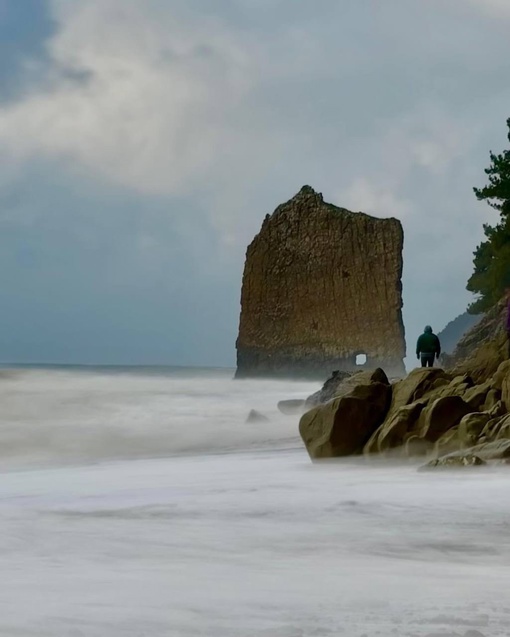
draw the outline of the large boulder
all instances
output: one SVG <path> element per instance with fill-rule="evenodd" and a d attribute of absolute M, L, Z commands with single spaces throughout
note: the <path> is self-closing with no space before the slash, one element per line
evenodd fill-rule
<path fill-rule="evenodd" d="M 485 403 L 488 394 L 491 389 L 491 381 L 486 381 L 486 382 L 472 387 L 464 392 L 463 396 L 462 396 L 464 400 L 472 409 L 476 411 L 481 409 Z"/>
<path fill-rule="evenodd" d="M 305 408 L 308 409 L 318 405 L 323 404 L 333 399 L 347 394 L 353 390 L 356 386 L 376 382 L 389 383 L 388 378 L 384 371 L 380 367 L 374 370 L 360 371 L 354 374 L 343 372 L 333 372 L 333 375 L 327 380 L 322 389 L 307 398 Z"/>
<path fill-rule="evenodd" d="M 461 448 L 470 447 L 476 443 L 490 419 L 490 414 L 486 412 L 476 412 L 474 413 L 469 413 L 462 418 L 458 426 L 458 436 Z"/>
<path fill-rule="evenodd" d="M 432 390 L 439 390 L 443 388 L 444 384 L 442 381 L 438 388 L 437 380 L 445 381 L 451 379 L 441 368 L 417 368 L 410 372 L 407 377 L 394 384 L 393 391 L 392 402 L 390 410 L 390 417 L 399 408 L 417 401 Z"/>
<path fill-rule="evenodd" d="M 345 456 L 359 453 L 375 430 L 381 425 L 387 413 L 391 399 L 391 386 L 383 370 L 378 369 L 363 379 L 366 383 L 357 385 L 347 393 L 309 411 L 300 418 L 299 431 L 312 460 Z"/>
<path fill-rule="evenodd" d="M 460 396 L 445 396 L 437 399 L 425 408 L 421 414 L 416 433 L 418 436 L 431 442 L 435 442 L 448 430 L 458 425 L 463 417 L 471 411 L 470 407 L 464 401 Z"/>
<path fill-rule="evenodd" d="M 399 407 L 387 418 L 383 424 L 372 436 L 364 449 L 365 454 L 381 453 L 393 448 L 399 447 L 403 444 L 406 434 L 412 430 L 416 423 L 425 405 L 422 401 Z"/>
<path fill-rule="evenodd" d="M 440 368 L 419 368 L 412 371 L 406 378 L 394 383 L 390 408 L 383 424 L 373 435 L 363 451 L 367 454 L 376 453 L 403 445 L 406 440 L 405 436 L 413 429 L 422 410 L 431 397 L 445 390 L 445 386 L 450 383 L 451 378 Z M 422 400 L 423 396 L 428 398 Z M 416 406 L 408 409 L 412 405 Z"/>
<path fill-rule="evenodd" d="M 331 377 L 326 380 L 322 388 L 310 396 L 306 400 L 306 408 L 310 409 L 316 405 L 323 404 L 334 398 L 337 394 L 342 393 L 341 389 L 352 375 L 350 372 L 336 370 L 332 372 Z"/>

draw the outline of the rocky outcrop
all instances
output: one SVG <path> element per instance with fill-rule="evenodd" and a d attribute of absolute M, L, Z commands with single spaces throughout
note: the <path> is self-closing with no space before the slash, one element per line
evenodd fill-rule
<path fill-rule="evenodd" d="M 306 408 L 309 409 L 317 405 L 326 403 L 337 395 L 342 392 L 342 387 L 347 386 L 345 382 L 352 377 L 352 374 L 348 372 L 342 372 L 339 370 L 334 370 L 330 378 L 328 378 L 321 389 L 310 396 L 306 400 Z"/>
<path fill-rule="evenodd" d="M 510 459 L 510 440 L 498 440 L 488 443 L 479 444 L 466 449 L 452 452 L 439 458 L 435 458 L 428 462 L 422 469 L 441 467 L 469 466 L 482 465 L 495 461 L 506 462 Z"/>
<path fill-rule="evenodd" d="M 400 447 L 406 439 L 408 433 L 413 431 L 414 427 L 418 420 L 424 407 L 424 403 L 417 402 L 409 405 L 405 405 L 392 410 L 382 426 L 375 432 L 365 447 L 365 452 L 369 454 L 378 453 L 382 453 L 392 449 Z"/>
<path fill-rule="evenodd" d="M 362 213 L 354 213 L 325 202 L 320 194 L 306 185 L 293 199 L 277 208 L 273 214 L 266 216 L 260 231 L 248 248 L 242 286 L 240 327 L 237 342 L 237 377 L 256 376 L 285 376 L 324 377 L 329 369 L 356 371 L 357 355 L 367 355 L 366 368 L 371 369 L 381 366 L 392 376 L 401 376 L 404 372 L 405 341 L 401 310 L 402 306 L 401 285 L 403 237 L 402 225 L 395 219 L 378 219 Z"/>
<path fill-rule="evenodd" d="M 445 328 L 437 334 L 440 339 L 442 351 L 448 354 L 452 354 L 460 341 L 465 335 L 465 334 L 478 324 L 483 317 L 480 315 L 474 315 L 464 312 L 446 325 Z"/>
<path fill-rule="evenodd" d="M 464 467 L 485 465 L 487 463 L 476 455 L 469 453 L 464 453 L 459 455 L 453 454 L 448 455 L 441 458 L 434 459 L 428 462 L 427 464 L 420 468 L 420 470 L 425 470 L 435 468 L 449 468 Z"/>
<path fill-rule="evenodd" d="M 458 344 L 453 354 L 444 358 L 444 365 L 455 374 L 469 373 L 473 380 L 477 383 L 487 380 L 495 373 L 499 365 L 508 358 L 508 347 L 505 329 L 506 321 L 506 301 L 503 299 L 486 313 L 480 321 L 470 330 L 465 334 Z"/>
<path fill-rule="evenodd" d="M 470 412 L 470 408 L 460 396 L 454 395 L 440 397 L 436 399 L 424 409 L 420 416 L 417 432 L 419 437 L 430 442 L 436 442 L 445 432 L 459 424 L 462 418 Z"/>
<path fill-rule="evenodd" d="M 392 405 L 384 422 L 371 437 L 364 450 L 366 454 L 384 453 L 391 449 L 400 456 L 428 455 L 434 460 L 446 459 L 444 465 L 461 464 L 460 457 L 476 455 L 484 462 L 505 458 L 510 452 L 505 442 L 510 442 L 510 361 L 504 361 L 491 378 L 475 385 L 469 375 L 457 376 L 444 385 L 434 387 L 435 382 L 425 381 L 428 370 L 417 370 L 393 387 Z M 414 394 L 403 389 L 418 385 L 417 379 L 423 375 L 421 387 L 428 384 L 430 389 L 424 393 L 419 391 L 419 400 L 412 402 Z M 442 462 L 431 462 L 431 466 L 443 466 Z M 435 373 L 442 373 L 445 380 L 449 375 L 439 370 Z M 402 407 L 402 401 L 408 400 L 408 404 Z M 504 391 L 508 386 L 508 394 Z"/>
<path fill-rule="evenodd" d="M 510 463 L 510 361 L 503 361 L 492 376 L 477 384 L 468 373 L 453 377 L 442 369 L 415 369 L 404 379 L 390 384 L 382 370 L 355 374 L 338 384 L 335 396 L 327 403 L 317 405 L 301 417 L 300 426 L 301 436 L 312 459 L 328 458 L 363 453 L 368 456 L 389 454 L 399 457 L 424 457 L 428 459 L 428 467 L 459 466 L 497 462 Z"/>
<path fill-rule="evenodd" d="M 394 383 L 392 390 L 392 399 L 389 411 L 381 427 L 375 431 L 365 447 L 364 452 L 368 454 L 380 453 L 403 446 L 412 437 L 419 439 L 415 431 L 422 413 L 432 397 L 438 397 L 444 387 L 450 383 L 451 379 L 442 369 L 436 368 L 414 369 L 407 377 Z M 424 447 L 415 440 L 415 444 L 406 446 L 409 448 Z"/>
<path fill-rule="evenodd" d="M 300 434 L 312 460 L 339 457 L 360 453 L 372 434 L 385 419 L 391 400 L 391 386 L 383 371 L 378 368 L 372 375 L 360 375 L 358 382 L 350 391 L 305 413 L 301 418 L 299 426 Z"/>
<path fill-rule="evenodd" d="M 465 466 L 499 463 L 510 464 L 510 364 L 505 326 L 506 320 L 506 303 L 501 302 L 483 317 L 481 321 L 461 340 L 453 356 L 448 357 L 450 368 L 415 369 L 409 375 L 387 386 L 389 403 L 385 410 L 381 394 L 377 394 L 374 386 L 386 386 L 382 370 L 377 371 L 378 378 L 365 373 L 354 374 L 337 382 L 333 377 L 328 380 L 323 389 L 312 397 L 320 402 L 313 409 L 302 416 L 300 424 L 301 434 L 312 459 L 359 453 L 361 441 L 368 435 L 362 451 L 368 456 L 390 454 L 397 457 L 421 456 L 428 460 L 427 468 Z M 350 404 L 352 397 L 363 397 L 375 407 L 368 417 L 369 405 L 356 405 L 355 411 Z M 330 399 L 324 404 L 320 404 L 321 398 Z M 358 426 L 362 419 L 366 426 Z"/>

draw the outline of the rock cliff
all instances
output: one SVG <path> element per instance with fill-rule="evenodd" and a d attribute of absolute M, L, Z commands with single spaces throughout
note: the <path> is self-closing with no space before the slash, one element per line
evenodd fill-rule
<path fill-rule="evenodd" d="M 482 319 L 482 315 L 471 315 L 466 311 L 447 324 L 444 329 L 439 332 L 438 336 L 440 339 L 442 351 L 447 354 L 452 354 L 456 348 L 458 344 L 468 332 L 478 324 Z"/>
<path fill-rule="evenodd" d="M 477 382 L 482 382 L 494 374 L 500 363 L 508 359 L 508 345 L 505 327 L 506 323 L 507 303 L 506 299 L 502 299 L 485 314 L 478 323 L 467 332 L 458 343 L 452 355 L 445 357 L 444 362 L 446 368 L 451 372 L 457 374 L 468 373 Z"/>
<path fill-rule="evenodd" d="M 240 327 L 237 342 L 237 377 L 258 376 L 284 376 L 325 377 L 332 368 L 349 371 L 360 369 L 356 360 L 358 355 L 366 355 L 366 368 L 383 367 L 391 376 L 404 374 L 405 341 L 401 310 L 402 306 L 401 290 L 403 231 L 400 222 L 394 218 L 380 219 L 361 213 L 354 213 L 324 202 L 322 195 L 306 185 L 293 199 L 278 207 L 272 215 L 267 215 L 258 234 L 248 248 L 242 286 Z"/>

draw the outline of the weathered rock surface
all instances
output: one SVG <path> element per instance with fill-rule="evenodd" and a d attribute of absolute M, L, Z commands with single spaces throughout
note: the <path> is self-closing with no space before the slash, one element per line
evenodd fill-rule
<path fill-rule="evenodd" d="M 474 412 L 466 415 L 462 418 L 458 426 L 458 439 L 461 448 L 466 448 L 475 444 L 490 419 L 490 414 L 487 412 L 482 412 L 478 413 Z"/>
<path fill-rule="evenodd" d="M 420 416 L 417 431 L 418 436 L 431 442 L 435 442 L 448 430 L 458 425 L 463 417 L 471 411 L 468 405 L 463 401 L 461 397 L 455 396 L 445 396 L 437 399 L 424 409 Z"/>
<path fill-rule="evenodd" d="M 510 439 L 510 415 L 507 414 L 503 416 L 495 417 L 488 421 L 481 433 L 480 439 L 484 441 L 494 441 L 502 439 Z"/>
<path fill-rule="evenodd" d="M 506 360 L 501 363 L 497 369 L 492 379 L 492 385 L 493 389 L 501 391 L 503 387 L 503 385 L 505 378 L 510 372 L 510 360 Z"/>
<path fill-rule="evenodd" d="M 501 392 L 493 388 L 488 392 L 483 407 L 483 411 L 488 411 L 495 407 L 500 401 L 501 397 Z"/>
<path fill-rule="evenodd" d="M 468 389 L 464 392 L 463 398 L 468 405 L 474 410 L 478 410 L 482 408 L 486 401 L 488 393 L 491 389 L 491 381 L 487 381 L 479 385 L 476 385 Z"/>
<path fill-rule="evenodd" d="M 453 468 L 457 467 L 480 466 L 486 464 L 481 458 L 474 454 L 464 453 L 466 454 L 456 455 L 451 454 L 446 456 L 429 461 L 427 464 L 420 468 L 420 470 L 424 470 L 436 468 Z"/>
<path fill-rule="evenodd" d="M 445 386 L 449 384 L 451 379 L 442 369 L 436 368 L 414 369 L 406 378 L 396 382 L 393 386 L 391 405 L 384 423 L 373 435 L 363 451 L 367 454 L 380 453 L 404 444 L 408 435 L 413 431 L 423 409 L 428 403 L 432 395 L 442 391 Z"/>
<path fill-rule="evenodd" d="M 430 391 L 440 389 L 444 386 L 443 381 L 447 383 L 451 380 L 441 368 L 419 368 L 414 370 L 405 378 L 397 382 L 394 387 L 392 402 L 390 413 L 400 407 L 414 402 L 422 398 Z M 438 388 L 436 384 L 438 380 L 442 381 Z"/>
<path fill-rule="evenodd" d="M 406 440 L 405 444 L 403 449 L 404 451 L 403 455 L 408 458 L 426 456 L 430 452 L 433 447 L 432 443 L 416 435 L 410 435 Z"/>
<path fill-rule="evenodd" d="M 391 399 L 391 385 L 382 371 L 378 369 L 371 376 L 364 376 L 363 384 L 358 384 L 347 393 L 334 399 L 323 405 L 317 406 L 303 415 L 300 421 L 299 430 L 311 459 L 319 459 L 339 457 L 360 453 L 370 437 L 383 421 L 387 413 Z"/>
<path fill-rule="evenodd" d="M 479 315 L 472 315 L 467 312 L 465 312 L 448 323 L 444 329 L 438 334 L 441 342 L 442 351 L 451 355 L 464 335 L 470 330 L 478 324 L 483 317 Z"/>
<path fill-rule="evenodd" d="M 466 451 L 478 455 L 482 460 L 486 461 L 506 459 L 510 458 L 510 440 L 506 439 L 502 439 L 474 446 Z"/>
<path fill-rule="evenodd" d="M 401 310 L 402 306 L 401 287 L 403 234 L 401 223 L 395 219 L 378 219 L 362 213 L 354 213 L 327 203 L 310 186 L 305 186 L 293 199 L 277 208 L 273 214 L 266 216 L 260 231 L 248 248 L 242 286 L 240 327 L 237 342 L 237 376 L 292 376 L 323 377 L 328 369 L 356 370 L 356 356 L 364 353 L 367 357 L 366 368 L 383 367 L 391 376 L 401 376 L 404 372 L 405 341 Z"/>
<path fill-rule="evenodd" d="M 465 334 L 458 344 L 452 356 L 446 357 L 446 365 L 458 374 L 469 373 L 476 383 L 480 383 L 488 379 L 495 374 L 500 364 L 508 358 L 505 328 L 506 320 L 506 300 L 501 300 L 471 329 Z"/>
<path fill-rule="evenodd" d="M 392 410 L 381 427 L 375 432 L 365 447 L 364 452 L 368 454 L 378 453 L 382 453 L 402 445 L 408 432 L 412 431 L 425 405 L 424 403 L 417 402 L 410 405 L 405 405 Z"/>
<path fill-rule="evenodd" d="M 496 461 L 507 460 L 510 456 L 510 440 L 500 440 L 492 442 L 476 445 L 464 450 L 458 450 L 430 461 L 425 467 L 437 467 L 481 465 Z"/>
<path fill-rule="evenodd" d="M 385 373 L 382 369 L 378 368 L 374 370 L 360 371 L 354 374 L 335 371 L 330 379 L 327 380 L 322 389 L 308 397 L 306 401 L 306 408 L 308 409 L 314 406 L 326 403 L 333 399 L 349 393 L 355 386 L 363 384 L 368 384 L 372 382 L 381 382 L 385 384 L 389 382 Z"/>
<path fill-rule="evenodd" d="M 369 405 L 351 407 L 349 401 L 364 396 L 367 402 L 374 402 L 373 387 L 386 383 L 383 371 L 378 372 L 379 378 L 363 373 L 355 374 L 336 385 L 333 400 L 303 416 L 302 425 L 308 422 L 311 430 L 316 427 L 314 434 L 307 440 L 304 428 L 302 434 L 312 457 L 358 453 L 361 441 L 372 428 L 363 450 L 367 454 L 388 454 L 409 457 L 425 457 L 429 461 L 425 468 L 474 466 L 489 463 L 510 464 L 510 364 L 506 334 L 503 329 L 504 317 L 500 304 L 495 310 L 488 313 L 472 331 L 463 338 L 465 358 L 452 369 L 417 369 L 391 386 L 391 400 L 384 416 L 383 401 L 379 400 L 379 411 L 370 418 L 364 417 Z M 357 423 L 361 420 L 369 424 L 362 429 Z M 317 441 L 317 449 L 312 448 Z"/>
<path fill-rule="evenodd" d="M 450 429 L 437 440 L 434 447 L 434 457 L 437 458 L 458 450 L 462 448 L 462 445 L 460 439 L 458 426 Z"/>
<path fill-rule="evenodd" d="M 343 372 L 339 370 L 332 371 L 331 377 L 326 380 L 322 388 L 310 396 L 306 400 L 306 407 L 311 408 L 319 404 L 324 404 L 336 396 L 344 382 L 353 375 L 349 372 Z"/>

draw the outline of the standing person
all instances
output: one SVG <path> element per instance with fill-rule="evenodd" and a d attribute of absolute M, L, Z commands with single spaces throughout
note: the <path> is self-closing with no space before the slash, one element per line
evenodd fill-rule
<path fill-rule="evenodd" d="M 427 325 L 424 329 L 424 333 L 418 338 L 416 350 L 417 358 L 421 360 L 421 367 L 433 367 L 435 357 L 439 358 L 441 351 L 440 340 L 433 332 L 431 326 Z"/>

